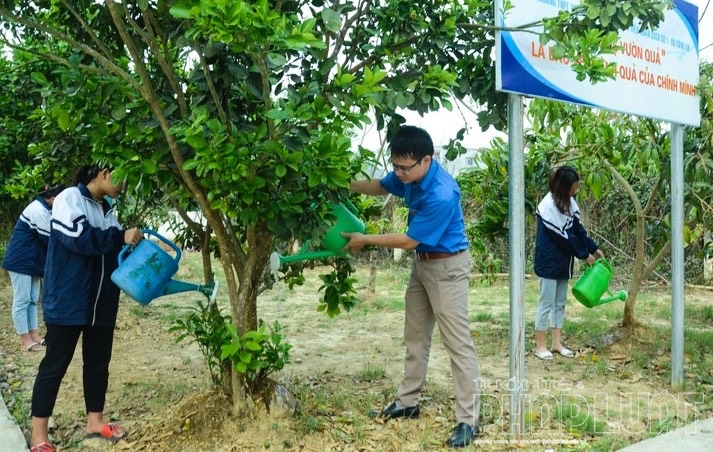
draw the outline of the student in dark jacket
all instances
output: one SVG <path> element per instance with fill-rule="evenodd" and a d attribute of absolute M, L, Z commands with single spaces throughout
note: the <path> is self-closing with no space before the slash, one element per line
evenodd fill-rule
<path fill-rule="evenodd" d="M 568 287 L 568 280 L 572 277 L 575 258 L 587 261 L 591 266 L 598 257 L 605 257 L 598 246 L 588 235 L 581 222 L 580 211 L 574 197 L 578 191 L 580 178 L 575 169 L 570 166 L 562 166 L 555 171 L 549 182 L 549 192 L 538 205 L 536 214 L 537 222 L 537 231 L 535 253 L 535 272 L 540 278 L 540 294 L 535 319 L 536 341 L 535 355 L 540 359 L 551 360 L 554 352 L 566 357 L 573 357 L 575 353 L 562 345 L 561 338 Z M 553 329 L 551 351 L 546 348 L 546 333 L 549 328 Z"/>
<path fill-rule="evenodd" d="M 117 256 L 124 244 L 137 245 L 143 237 L 142 231 L 135 228 L 126 230 L 122 228 L 105 196 L 115 198 L 124 187 L 112 181 L 111 169 L 93 165 L 80 168 L 75 177 L 76 186 L 66 189 L 55 198 L 52 215 L 42 302 L 44 320 L 47 328 L 45 356 L 40 364 L 33 389 L 31 411 L 33 423 L 31 439 L 31 452 L 51 452 L 55 450 L 48 439 L 48 420 L 52 414 L 61 382 L 72 359 L 80 336 L 82 341 L 84 399 L 87 416 L 86 433 L 91 436 L 98 436 L 113 440 L 121 439 L 128 434 L 121 425 L 107 423 L 103 417 L 114 331 L 118 309 L 119 289 L 110 279 L 110 275 L 118 265 Z"/>
<path fill-rule="evenodd" d="M 47 244 L 49 239 L 51 211 L 55 196 L 65 188 L 62 184 L 51 188 L 46 186 L 44 190 L 23 211 L 15 226 L 3 259 L 3 266 L 9 273 L 13 290 L 12 318 L 17 333 L 20 337 L 22 349 L 28 351 L 44 351 L 43 340 L 39 332 L 39 326 L 37 304 L 40 293 L 41 283 L 45 268 Z"/>

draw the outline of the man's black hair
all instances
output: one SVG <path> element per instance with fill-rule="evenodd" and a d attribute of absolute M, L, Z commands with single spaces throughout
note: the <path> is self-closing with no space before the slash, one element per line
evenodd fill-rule
<path fill-rule="evenodd" d="M 433 156 L 434 152 L 433 142 L 428 132 L 421 128 L 414 126 L 404 125 L 399 128 L 392 139 L 389 148 L 392 156 L 403 157 L 410 157 L 415 160 L 419 160 L 425 156 Z"/>

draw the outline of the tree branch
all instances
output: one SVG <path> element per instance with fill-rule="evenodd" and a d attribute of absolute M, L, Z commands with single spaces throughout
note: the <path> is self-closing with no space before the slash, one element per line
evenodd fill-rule
<path fill-rule="evenodd" d="M 607 159 L 603 158 L 602 160 L 605 167 L 609 170 L 612 175 L 624 188 L 631 200 L 634 205 L 637 215 L 643 216 L 643 210 L 640 202 L 636 193 L 628 182 L 613 166 Z"/>
<path fill-rule="evenodd" d="M 650 194 L 646 204 L 642 211 L 643 215 L 648 215 L 655 203 L 655 199 L 658 194 L 659 188 L 661 181 L 661 176 L 659 176 L 659 180 L 657 182 L 654 186 Z"/>
<path fill-rule="evenodd" d="M 97 45 L 107 58 L 112 58 L 110 50 L 99 40 L 94 31 L 89 25 L 76 11 L 66 0 L 62 0 L 61 3 L 79 23 L 82 29 L 84 29 L 91 38 L 93 42 Z"/>
<path fill-rule="evenodd" d="M 102 68 L 101 66 L 80 64 L 76 65 L 71 64 L 67 59 L 53 55 L 40 53 L 14 44 L 8 40 L 3 36 L 3 40 L 0 40 L 4 45 L 10 48 L 35 56 L 40 59 L 50 61 L 66 67 L 78 67 L 85 71 L 105 76 L 115 75 L 114 73 Z"/>
<path fill-rule="evenodd" d="M 671 239 L 669 239 L 663 246 L 652 260 L 646 265 L 642 271 L 642 279 L 648 277 L 663 260 L 666 256 L 670 254 L 671 248 Z"/>
<path fill-rule="evenodd" d="M 152 52 L 167 79 L 170 86 L 175 94 L 181 116 L 185 118 L 188 114 L 188 109 L 185 101 L 185 97 L 181 86 L 176 77 L 174 69 L 167 61 L 157 41 L 156 35 L 153 31 L 153 28 L 156 24 L 149 10 L 142 12 L 146 26 L 146 33 L 142 30 L 132 17 L 126 17 L 134 30 L 143 40 Z"/>
<path fill-rule="evenodd" d="M 267 66 L 262 55 L 256 55 L 255 61 L 261 75 L 262 87 L 263 103 L 266 113 L 272 108 L 272 100 L 270 96 L 269 75 Z M 270 139 L 274 139 L 276 136 L 275 124 L 273 120 L 268 117 L 267 122 Z"/>
<path fill-rule="evenodd" d="M 206 79 L 206 83 L 213 99 L 218 114 L 222 123 L 226 125 L 226 129 L 230 132 L 230 128 L 228 127 L 228 117 L 222 106 L 222 101 L 216 90 L 210 70 L 202 50 L 194 46 L 194 50 L 198 55 L 202 70 Z"/>
<path fill-rule="evenodd" d="M 139 92 L 142 91 L 141 86 L 137 80 L 117 64 L 94 49 L 85 44 L 79 42 L 67 35 L 57 31 L 40 23 L 18 16 L 6 8 L 0 5 L 0 16 L 26 27 L 31 28 L 44 33 L 60 41 L 66 42 L 70 46 L 91 56 L 98 62 L 105 67 L 113 74 L 119 77 L 130 85 Z"/>
<path fill-rule="evenodd" d="M 332 56 L 339 55 L 343 46 L 344 40 L 355 22 L 365 15 L 371 4 L 370 0 L 363 1 L 359 0 L 357 4 L 355 12 L 352 16 L 347 18 L 340 32 L 336 38 L 334 44 L 334 51 L 332 52 Z"/>

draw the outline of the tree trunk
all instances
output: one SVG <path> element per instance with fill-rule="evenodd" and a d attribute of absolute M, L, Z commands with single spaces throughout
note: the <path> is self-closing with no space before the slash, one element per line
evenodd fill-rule
<path fill-rule="evenodd" d="M 624 314 L 622 322 L 622 327 L 628 327 L 634 325 L 635 321 L 634 313 L 635 305 L 636 298 L 641 285 L 641 281 L 639 278 L 638 282 L 635 277 L 632 277 L 632 281 L 630 282 L 628 291 L 627 296 L 627 300 L 625 304 Z"/>
<path fill-rule="evenodd" d="M 644 244 L 645 234 L 645 219 L 641 210 L 637 208 L 636 225 L 636 238 L 635 255 L 632 273 L 632 278 L 629 285 L 629 290 L 624 312 L 622 323 L 623 327 L 632 326 L 635 321 L 634 314 L 636 301 L 636 297 L 643 279 L 644 259 L 645 248 Z"/>
<path fill-rule="evenodd" d="M 223 243 L 219 238 L 219 245 L 221 253 L 221 263 L 225 272 L 228 297 L 230 301 L 231 311 L 231 322 L 235 326 L 238 335 L 243 335 L 247 332 L 257 330 L 258 326 L 257 305 L 257 299 L 263 276 L 269 261 L 269 256 L 272 251 L 274 239 L 270 234 L 266 232 L 267 228 L 258 225 L 249 229 L 247 236 L 247 246 L 244 248 L 237 246 L 233 248 L 232 243 Z M 232 392 L 233 410 L 236 415 L 247 415 L 254 405 L 253 401 L 244 382 L 244 376 L 231 367 L 230 378 Z"/>
<path fill-rule="evenodd" d="M 232 412 L 237 417 L 247 417 L 251 411 L 253 404 L 249 394 L 246 390 L 246 386 L 244 382 L 244 375 L 236 371 L 234 367 L 231 367 L 230 378 L 232 393 Z"/>
<path fill-rule="evenodd" d="M 369 294 L 374 295 L 376 292 L 376 280 L 378 273 L 378 258 L 374 252 L 370 253 L 370 258 L 369 267 L 370 271 L 367 290 Z"/>
<path fill-rule="evenodd" d="M 202 262 L 204 274 L 204 279 L 207 285 L 215 282 L 212 267 L 211 251 L 210 246 L 212 231 L 210 225 L 208 225 L 202 237 L 201 250 Z"/>

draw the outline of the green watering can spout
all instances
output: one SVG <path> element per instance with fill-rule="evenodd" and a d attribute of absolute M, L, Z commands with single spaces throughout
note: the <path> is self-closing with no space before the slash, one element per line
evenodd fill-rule
<path fill-rule="evenodd" d="M 572 288 L 572 292 L 576 299 L 585 306 L 589 308 L 617 300 L 625 301 L 627 297 L 626 291 L 622 290 L 613 295 L 609 290 L 609 283 L 613 273 L 613 270 L 607 259 L 601 258 L 595 261 L 594 265 L 586 269 L 582 275 Z M 603 297 L 604 293 L 609 293 L 609 297 Z"/>
<path fill-rule="evenodd" d="M 341 250 L 348 244 L 348 239 L 342 236 L 342 232 L 365 232 L 365 225 L 357 216 L 357 209 L 348 201 L 344 204 L 330 203 L 330 209 L 337 219 L 333 227 L 325 232 L 321 238 L 320 243 L 322 249 L 308 251 L 311 245 L 311 241 L 307 241 L 297 254 L 286 256 L 281 255 L 274 251 L 270 257 L 270 267 L 272 272 L 276 273 L 282 265 L 297 261 L 307 260 L 324 259 L 334 257 L 345 256 L 349 253 Z"/>
<path fill-rule="evenodd" d="M 621 290 L 614 294 L 611 294 L 611 292 L 609 292 L 610 296 L 608 297 L 603 298 L 599 300 L 599 304 L 604 304 L 609 302 L 618 300 L 622 301 L 626 301 L 626 300 L 628 296 L 627 292 L 625 290 Z"/>

